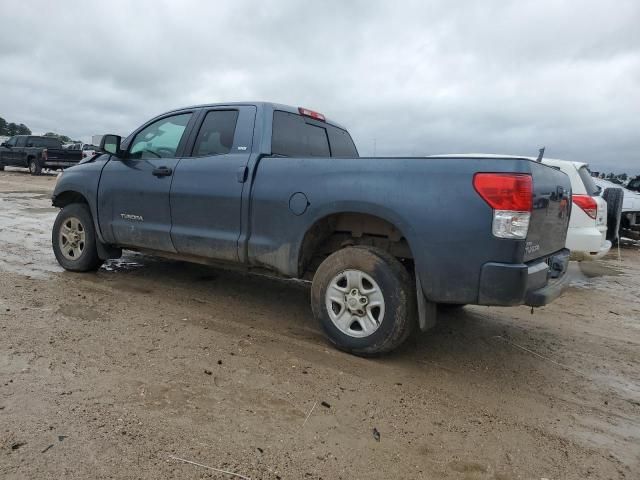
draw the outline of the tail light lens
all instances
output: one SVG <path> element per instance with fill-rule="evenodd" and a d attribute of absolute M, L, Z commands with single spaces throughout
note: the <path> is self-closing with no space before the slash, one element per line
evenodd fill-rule
<path fill-rule="evenodd" d="M 499 238 L 516 239 L 525 239 L 528 232 L 532 208 L 532 196 L 533 192 L 532 179 L 531 175 L 521 174 L 497 173 L 479 173 L 474 176 L 473 185 L 478 193 L 493 210 L 493 216 L 492 229 L 493 235 Z"/>
<path fill-rule="evenodd" d="M 580 207 L 591 219 L 596 219 L 598 212 L 597 203 L 591 196 L 582 194 L 573 194 L 573 203 Z"/>

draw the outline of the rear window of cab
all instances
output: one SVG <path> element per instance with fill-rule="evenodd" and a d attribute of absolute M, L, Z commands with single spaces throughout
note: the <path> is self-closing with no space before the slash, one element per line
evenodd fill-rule
<path fill-rule="evenodd" d="M 298 114 L 275 110 L 273 116 L 272 154 L 285 156 L 298 157 L 320 156 L 325 157 L 348 157 L 353 158 L 358 157 L 358 152 L 348 132 L 332 125 L 320 121 L 309 119 Z"/>

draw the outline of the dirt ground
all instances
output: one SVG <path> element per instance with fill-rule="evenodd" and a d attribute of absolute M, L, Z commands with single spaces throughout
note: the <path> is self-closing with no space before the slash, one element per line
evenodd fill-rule
<path fill-rule="evenodd" d="M 50 248 L 50 230 L 57 211 L 49 203 L 55 175 L 37 177 L 16 170 L 0 172 L 0 477 L 4 479 L 67 478 L 235 478 L 173 457 L 257 479 L 579 479 L 640 478 L 640 247 L 628 245 L 600 262 L 572 266 L 573 287 L 553 304 L 542 309 L 469 307 L 442 315 L 435 330 L 412 338 L 398 353 L 372 361 L 337 352 L 326 343 L 310 314 L 308 285 L 126 253 L 122 259 L 109 262 L 96 274 L 74 274 L 60 270 Z"/>

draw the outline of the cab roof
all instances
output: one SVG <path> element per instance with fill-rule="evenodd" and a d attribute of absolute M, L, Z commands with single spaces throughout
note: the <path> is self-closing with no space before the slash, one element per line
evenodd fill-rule
<path fill-rule="evenodd" d="M 216 103 L 200 104 L 188 106 L 171 110 L 162 114 L 177 112 L 189 109 L 211 108 L 226 107 L 249 106 L 255 106 L 258 110 L 262 110 L 269 114 L 276 110 L 283 111 L 296 114 L 300 114 L 299 109 L 300 107 L 296 107 L 278 103 L 262 101 L 251 101 L 243 102 L 232 102 Z M 325 116 L 324 122 L 343 130 L 347 130 L 344 126 L 330 119 Z"/>

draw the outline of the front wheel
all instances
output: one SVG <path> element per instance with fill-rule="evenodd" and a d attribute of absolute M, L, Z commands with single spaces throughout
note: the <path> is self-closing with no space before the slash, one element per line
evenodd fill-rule
<path fill-rule="evenodd" d="M 97 251 L 97 241 L 92 217 L 88 205 L 77 203 L 65 206 L 59 213 L 54 223 L 52 234 L 52 246 L 57 260 L 62 267 L 69 271 L 82 272 L 96 270 L 103 262 L 99 257 Z"/>
<path fill-rule="evenodd" d="M 343 248 L 329 256 L 320 266 L 314 276 L 311 294 L 311 304 L 314 315 L 331 341 L 337 348 L 360 356 L 372 356 L 392 351 L 405 341 L 415 325 L 415 312 L 416 308 L 415 287 L 407 270 L 398 260 L 383 250 L 362 246 Z"/>

